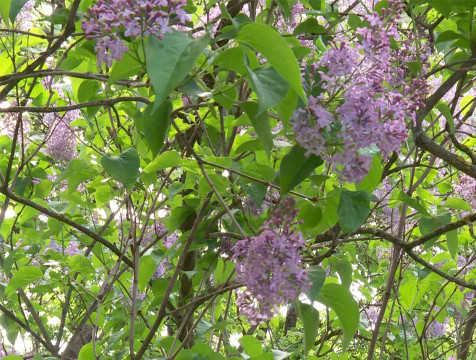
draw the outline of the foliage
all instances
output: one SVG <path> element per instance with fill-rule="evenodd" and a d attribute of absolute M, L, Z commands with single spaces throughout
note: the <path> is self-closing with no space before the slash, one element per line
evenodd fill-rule
<path fill-rule="evenodd" d="M 0 0 L 0 356 L 6 359 L 249 359 L 255 360 L 314 359 L 470 359 L 475 350 L 476 284 L 476 188 L 475 85 L 476 48 L 474 0 L 361 0 L 355 1 L 297 0 Z"/>

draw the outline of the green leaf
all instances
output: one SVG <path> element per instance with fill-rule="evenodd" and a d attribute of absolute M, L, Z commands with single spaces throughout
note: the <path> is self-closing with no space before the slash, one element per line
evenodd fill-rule
<path fill-rule="evenodd" d="M 142 172 L 149 173 L 172 167 L 179 166 L 182 164 L 182 159 L 179 153 L 172 150 L 164 152 L 157 157 L 146 166 Z"/>
<path fill-rule="evenodd" d="M 64 214 L 69 207 L 70 207 L 71 203 L 68 201 L 61 202 L 57 201 L 51 201 L 47 202 L 48 205 L 51 209 L 60 214 Z"/>
<path fill-rule="evenodd" d="M 446 119 L 448 124 L 450 134 L 452 134 L 455 132 L 455 128 L 454 119 L 451 110 L 447 104 L 441 101 L 435 106 Z"/>
<path fill-rule="evenodd" d="M 17 272 L 16 271 L 10 280 L 5 290 L 5 295 L 13 292 L 20 288 L 23 288 L 28 285 L 42 278 L 43 274 L 41 270 L 34 266 L 28 266 L 20 268 Z"/>
<path fill-rule="evenodd" d="M 147 42 L 146 49 L 146 63 L 147 71 L 151 80 L 155 95 L 155 106 L 158 107 L 165 99 L 186 77 L 192 69 L 200 55 L 208 44 L 210 39 L 209 35 L 196 39 L 192 39 L 178 31 L 172 31 L 174 32 L 165 34 L 163 39 L 161 40 L 154 36 L 150 36 Z"/>
<path fill-rule="evenodd" d="M 424 206 L 416 199 L 411 198 L 409 195 L 402 191 L 401 190 L 398 194 L 397 199 L 402 201 L 419 212 L 422 216 L 429 217 L 430 215 Z"/>
<path fill-rule="evenodd" d="M 232 261 L 221 259 L 223 258 L 218 258 L 217 265 L 215 270 L 213 274 L 214 274 L 214 278 L 216 282 L 216 284 L 221 284 L 228 280 L 228 278 L 233 271 L 234 271 L 235 267 L 234 263 Z"/>
<path fill-rule="evenodd" d="M 275 107 L 278 113 L 280 119 L 286 131 L 289 131 L 289 121 L 292 116 L 293 115 L 297 105 L 298 97 L 295 91 L 291 89 L 283 100 Z"/>
<path fill-rule="evenodd" d="M 324 284 L 326 277 L 326 271 L 320 266 L 315 265 L 307 269 L 308 277 L 309 275 L 309 280 L 312 284 L 308 293 L 308 296 L 311 301 L 316 301 L 321 290 Z"/>
<path fill-rule="evenodd" d="M 13 23 L 15 20 L 17 15 L 21 9 L 28 1 L 29 0 L 11 0 L 11 3 L 9 11 L 9 17 L 11 22 Z M 5 0 L 1 0 L 3 1 Z"/>
<path fill-rule="evenodd" d="M 19 177 L 16 182 L 14 186 L 14 192 L 21 196 L 23 196 L 23 195 L 26 190 L 30 185 L 32 182 L 30 177 L 25 177 L 23 178 Z"/>
<path fill-rule="evenodd" d="M 305 201 L 299 204 L 299 212 L 298 219 L 303 221 L 302 226 L 303 230 L 308 230 L 312 229 L 318 225 L 322 218 L 322 211 L 320 207 L 308 201 Z"/>
<path fill-rule="evenodd" d="M 135 117 L 135 123 L 139 131 L 143 134 L 154 157 L 158 154 L 160 150 L 163 146 L 170 126 L 170 119 L 173 107 L 171 101 L 165 101 L 157 107 L 154 103 L 149 104 L 144 112 Z"/>
<path fill-rule="evenodd" d="M 338 317 L 343 329 L 343 342 L 342 346 L 345 350 L 349 344 L 357 331 L 360 317 L 358 304 L 353 297 L 349 289 L 340 284 L 334 284 L 330 283 L 323 286 L 319 295 L 319 302 L 320 302 L 334 310 Z"/>
<path fill-rule="evenodd" d="M 300 67 L 290 47 L 277 31 L 275 31 L 265 24 L 255 23 L 250 23 L 244 25 L 240 30 L 236 39 L 239 42 L 247 44 L 263 55 L 276 70 L 306 103 L 307 101 L 302 85 Z"/>
<path fill-rule="evenodd" d="M 195 211 L 192 207 L 184 205 L 185 206 L 180 206 L 173 209 L 169 217 L 168 227 L 169 233 L 171 233 L 177 229 L 187 218 L 190 215 Z"/>
<path fill-rule="evenodd" d="M 305 156 L 306 150 L 298 145 L 295 145 L 288 154 L 285 155 L 281 162 L 280 169 L 280 181 L 281 193 L 282 195 L 290 191 L 298 185 L 319 166 L 323 163 L 322 159 L 312 154 L 308 157 Z"/>
<path fill-rule="evenodd" d="M 178 360 L 194 360 L 194 353 L 189 349 L 182 349 L 179 353 L 175 359 Z"/>
<path fill-rule="evenodd" d="M 108 84 L 111 85 L 115 83 L 118 80 L 127 78 L 138 73 L 142 66 L 137 60 L 128 53 L 124 53 L 120 61 L 116 61 L 113 65 L 110 72 L 109 77 Z"/>
<path fill-rule="evenodd" d="M 293 33 L 294 36 L 299 35 L 304 33 L 317 34 L 322 34 L 326 33 L 326 29 L 321 25 L 318 22 L 315 18 L 310 18 L 305 21 L 297 26 L 294 30 Z"/>
<path fill-rule="evenodd" d="M 101 160 L 101 164 L 104 169 L 111 177 L 120 182 L 128 189 L 132 188 L 139 174 L 140 158 L 137 152 L 134 148 L 129 148 L 122 153 L 118 156 L 114 156 L 108 155 L 103 156 Z"/>
<path fill-rule="evenodd" d="M 77 272 L 80 273 L 93 273 L 96 271 L 95 270 L 91 262 L 91 260 L 84 256 L 79 254 L 77 254 L 72 257 L 69 262 L 70 272 L 72 274 Z"/>
<path fill-rule="evenodd" d="M 68 180 L 68 189 L 70 193 L 75 192 L 80 183 L 81 183 L 91 179 L 97 174 L 97 171 L 89 164 L 85 161 L 81 159 L 73 159 L 68 165 L 65 171 L 56 179 L 55 184 L 56 185 L 60 183 L 64 180 Z"/>
<path fill-rule="evenodd" d="M 20 356 L 18 355 L 14 355 L 10 354 L 12 355 L 8 355 L 2 358 L 4 360 L 22 360 L 24 359 Z"/>
<path fill-rule="evenodd" d="M 273 355 L 274 360 L 283 360 L 289 357 L 293 353 L 290 353 L 275 349 L 271 349 L 271 351 Z"/>
<path fill-rule="evenodd" d="M 455 259 L 457 254 L 458 248 L 458 233 L 457 228 L 446 233 L 446 237 L 448 249 L 452 258 Z"/>
<path fill-rule="evenodd" d="M 244 53 L 249 60 L 248 66 L 253 70 L 260 66 L 259 62 L 254 52 L 250 48 L 239 46 L 232 48 L 230 48 L 218 54 L 213 60 L 212 64 L 214 65 L 221 66 L 225 68 L 236 72 L 239 74 L 245 75 L 248 72 L 244 62 Z"/>
<path fill-rule="evenodd" d="M 88 343 L 84 345 L 79 352 L 78 356 L 78 360 L 89 360 L 96 359 L 96 355 L 95 357 L 93 346 L 92 343 Z"/>
<path fill-rule="evenodd" d="M 1 0 L 0 3 L 0 14 L 3 20 L 8 27 L 9 25 L 9 15 L 11 3 L 11 0 Z"/>
<path fill-rule="evenodd" d="M 85 102 L 90 100 L 96 93 L 99 88 L 99 85 L 97 81 L 90 80 L 86 80 L 81 82 L 81 84 L 78 89 L 77 94 L 78 102 Z"/>
<path fill-rule="evenodd" d="M 452 30 L 448 30 L 439 34 L 435 42 L 435 44 L 437 44 L 446 42 L 455 41 L 459 39 L 465 39 L 464 35 L 461 34 Z"/>
<path fill-rule="evenodd" d="M 429 0 L 428 3 L 436 10 L 446 17 L 450 17 L 449 16 L 453 8 L 453 3 L 458 0 Z M 467 1 L 469 0 L 465 0 L 463 1 Z"/>
<path fill-rule="evenodd" d="M 303 324 L 304 332 L 304 355 L 306 356 L 309 351 L 313 348 L 317 337 L 319 324 L 319 313 L 311 304 L 307 304 L 297 301 L 296 300 L 296 305 L 298 314 Z"/>
<path fill-rule="evenodd" d="M 269 123 L 268 114 L 265 112 L 259 115 L 258 116 L 259 106 L 255 102 L 248 101 L 243 103 L 239 105 L 246 113 L 250 119 L 262 143 L 264 149 L 269 157 L 270 157 L 273 144 L 273 138 L 270 127 Z"/>
<path fill-rule="evenodd" d="M 372 166 L 368 173 L 356 186 L 356 190 L 363 190 L 369 192 L 367 193 L 372 193 L 377 187 L 380 182 L 382 175 L 383 168 L 382 165 L 382 160 L 379 155 L 375 155 L 372 162 Z"/>
<path fill-rule="evenodd" d="M 292 15 L 291 11 L 290 10 L 289 0 L 275 0 L 275 1 L 281 9 L 286 17 L 290 18 Z"/>
<path fill-rule="evenodd" d="M 419 61 L 408 61 L 410 62 L 406 62 L 406 66 L 411 70 L 414 75 L 418 76 L 418 74 L 420 74 L 422 67 L 422 63 Z"/>
<path fill-rule="evenodd" d="M 253 357 L 259 355 L 263 353 L 261 342 L 254 337 L 250 335 L 245 335 L 239 339 L 239 342 L 243 348 L 246 353 L 247 354 L 251 357 Z"/>
<path fill-rule="evenodd" d="M 248 66 L 248 62 L 246 59 L 245 62 L 253 89 L 257 93 L 259 107 L 257 113 L 258 116 L 267 110 L 279 104 L 284 99 L 288 92 L 289 86 L 277 71 L 271 67 L 261 67 L 253 71 Z"/>
<path fill-rule="evenodd" d="M 323 0 L 309 0 L 309 3 L 314 10 L 321 10 L 325 9 L 325 1 Z"/>
<path fill-rule="evenodd" d="M 454 197 L 450 197 L 446 199 L 445 204 L 446 207 L 461 210 L 468 211 L 472 211 L 472 209 L 470 205 L 465 201 L 459 198 Z"/>
<path fill-rule="evenodd" d="M 451 221 L 451 214 L 450 214 L 446 212 L 433 217 L 431 217 L 421 218 L 419 222 L 419 228 L 422 235 L 425 235 L 430 233 L 438 228 L 446 225 L 450 223 Z M 439 236 L 435 238 L 435 239 L 439 238 Z"/>
<path fill-rule="evenodd" d="M 139 291 L 143 292 L 154 274 L 157 268 L 157 266 L 152 256 L 151 255 L 147 255 L 141 257 L 139 261 L 139 266 L 138 285 Z"/>
<path fill-rule="evenodd" d="M 343 190 L 341 193 L 337 213 L 339 220 L 339 224 L 344 234 L 347 234 L 355 230 L 364 223 L 370 211 L 370 195 L 365 191 L 351 191 Z"/>
<path fill-rule="evenodd" d="M 347 288 L 349 288 L 352 282 L 352 277 L 353 271 L 352 266 L 348 260 L 344 258 L 340 258 L 337 257 L 330 259 L 333 266 L 336 270 L 341 280 L 342 285 L 343 285 Z"/>

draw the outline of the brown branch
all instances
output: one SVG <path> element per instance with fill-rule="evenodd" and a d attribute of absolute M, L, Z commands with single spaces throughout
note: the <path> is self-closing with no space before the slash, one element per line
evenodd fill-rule
<path fill-rule="evenodd" d="M 116 255 L 123 260 L 125 264 L 132 268 L 133 265 L 131 260 L 125 257 L 122 258 L 122 253 L 116 246 L 93 231 L 62 214 L 60 214 L 48 208 L 42 206 L 29 199 L 21 197 L 15 194 L 15 193 L 4 187 L 0 187 L 0 193 L 1 193 L 15 201 L 35 209 L 44 214 L 70 226 L 81 232 L 96 241 L 100 243 L 106 247 L 110 250 Z"/>
<path fill-rule="evenodd" d="M 14 321 L 21 327 L 31 334 L 33 338 L 34 338 L 48 349 L 48 345 L 42 337 L 37 333 L 33 330 L 25 323 L 24 323 L 14 315 L 14 313 L 4 307 L 0 304 L 0 311 L 2 312 Z"/>
<path fill-rule="evenodd" d="M 460 347 L 458 359 L 465 360 L 468 358 L 470 347 L 471 346 L 473 333 L 476 325 L 476 298 L 474 298 L 471 309 L 468 314 L 467 318 L 464 332 Z"/>
<path fill-rule="evenodd" d="M 425 243 L 436 237 L 448 232 L 470 224 L 476 221 L 476 214 L 471 214 L 466 216 L 459 220 L 448 224 L 444 226 L 440 227 L 429 233 L 420 237 L 419 239 L 409 243 L 405 243 L 408 248 L 412 249 Z"/>
<path fill-rule="evenodd" d="M 36 71 L 29 73 L 13 73 L 8 75 L 0 76 L 0 85 L 5 85 L 12 81 L 19 81 L 28 78 L 38 77 L 57 76 L 65 76 L 77 78 L 96 80 L 104 82 L 109 82 L 109 76 L 100 74 L 79 72 L 63 70 L 51 69 L 46 70 L 42 70 Z M 147 87 L 152 86 L 148 83 L 138 82 L 134 81 L 126 80 L 117 80 L 114 84 L 130 87 Z"/>
<path fill-rule="evenodd" d="M 211 192 L 207 197 L 199 212 L 186 242 L 172 276 L 164 293 L 157 317 L 137 353 L 131 360 L 140 360 L 151 342 L 162 321 L 166 314 L 167 303 L 176 281 L 185 261 L 187 254 L 195 238 L 199 226 L 203 219 L 211 197 Z"/>
<path fill-rule="evenodd" d="M 52 107 L 33 107 L 13 106 L 6 108 L 0 108 L 0 113 L 18 113 L 29 112 L 44 113 L 65 112 L 73 110 L 80 109 L 88 107 L 103 106 L 111 106 L 115 104 L 120 102 L 131 101 L 137 101 L 142 102 L 146 104 L 150 104 L 152 102 L 148 99 L 143 97 L 131 96 L 129 97 L 121 97 L 110 99 L 92 101 L 76 104 L 64 106 Z"/>
<path fill-rule="evenodd" d="M 417 111 L 415 126 L 412 129 L 413 138 L 416 145 L 421 148 L 429 152 L 459 170 L 476 179 L 476 166 L 473 166 L 467 162 L 461 157 L 450 152 L 427 137 L 423 130 L 422 123 L 426 117 L 442 97 L 459 81 L 465 77 L 467 73 L 466 69 L 457 69 L 425 102 L 425 106 Z M 468 63 L 472 65 L 476 64 L 476 58 L 473 53 L 473 61 Z"/>
<path fill-rule="evenodd" d="M 34 61 L 29 65 L 28 65 L 22 73 L 31 73 L 35 69 L 43 64 L 47 59 L 50 56 L 56 52 L 68 38 L 68 37 L 74 33 L 75 27 L 75 19 L 78 9 L 81 0 L 74 0 L 72 4 L 67 22 L 65 28 L 64 32 L 59 36 L 57 40 Z M 19 81 L 13 81 L 6 85 L 0 92 L 0 102 L 4 100 L 10 91 L 17 85 Z"/>

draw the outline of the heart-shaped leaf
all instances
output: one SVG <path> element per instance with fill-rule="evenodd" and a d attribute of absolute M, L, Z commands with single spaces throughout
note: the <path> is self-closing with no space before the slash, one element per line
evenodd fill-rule
<path fill-rule="evenodd" d="M 101 160 L 101 164 L 104 169 L 111 177 L 120 182 L 129 190 L 135 182 L 139 174 L 140 158 L 136 150 L 130 147 L 118 156 L 114 156 L 108 155 L 103 156 Z"/>

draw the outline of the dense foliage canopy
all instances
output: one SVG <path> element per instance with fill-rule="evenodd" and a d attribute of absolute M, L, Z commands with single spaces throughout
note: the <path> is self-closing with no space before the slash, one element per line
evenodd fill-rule
<path fill-rule="evenodd" d="M 0 357 L 7 359 L 176 359 L 180 360 L 389 359 L 476 359 L 476 285 L 476 114 L 476 35 L 475 0 L 302 0 L 0 0 L 0 327 Z"/>

